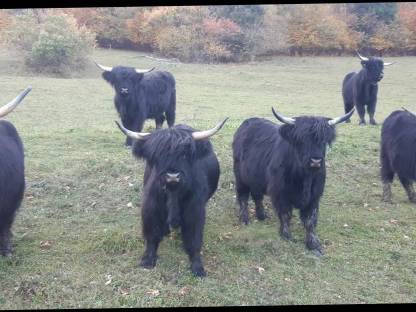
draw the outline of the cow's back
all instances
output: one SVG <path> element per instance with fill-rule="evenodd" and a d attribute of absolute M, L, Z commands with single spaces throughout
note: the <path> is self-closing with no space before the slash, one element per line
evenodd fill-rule
<path fill-rule="evenodd" d="M 273 152 L 278 152 L 275 145 L 282 140 L 278 132 L 279 126 L 268 120 L 261 118 L 251 118 L 244 121 L 235 133 L 232 146 L 233 150 L 234 169 L 238 171 L 239 176 L 244 184 L 248 185 L 254 192 L 259 192 L 266 193 L 267 186 L 266 174 Z"/>
<path fill-rule="evenodd" d="M 18 207 L 10 207 L 13 206 L 19 205 L 23 196 L 24 186 L 24 154 L 22 142 L 14 126 L 9 122 L 4 120 L 0 120 L 0 218 L 11 209 L 15 209 Z"/>
<path fill-rule="evenodd" d="M 404 111 L 394 111 L 384 120 L 381 132 L 381 153 L 385 154 L 381 156 L 387 158 L 392 169 L 400 176 L 406 177 L 412 179 L 416 179 L 416 117 Z"/>

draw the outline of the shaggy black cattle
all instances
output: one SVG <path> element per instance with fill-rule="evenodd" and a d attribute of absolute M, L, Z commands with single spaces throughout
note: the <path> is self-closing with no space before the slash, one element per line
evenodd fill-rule
<path fill-rule="evenodd" d="M 100 65 L 96 63 L 96 65 L 104 71 L 102 77 L 114 87 L 115 91 L 114 103 L 124 127 L 139 132 L 142 130 L 144 123 L 146 119 L 155 119 L 157 129 L 161 128 L 166 117 L 167 122 L 169 127 L 173 126 L 175 121 L 176 99 L 176 93 L 175 80 L 172 74 L 166 71 L 153 71 L 154 68 L 147 70 L 141 70 L 130 67 L 118 66 L 113 68 Z M 131 146 L 131 138 L 127 137 L 125 144 Z"/>
<path fill-rule="evenodd" d="M 319 201 L 324 189 L 326 174 L 325 160 L 326 148 L 335 138 L 335 125 L 344 121 L 352 115 L 354 109 L 344 116 L 333 119 L 322 117 L 303 116 L 294 118 L 286 118 L 272 109 L 276 118 L 285 124 L 281 126 L 262 118 L 252 118 L 245 120 L 235 133 L 232 145 L 237 198 L 240 208 L 240 221 L 246 224 L 249 222 L 248 207 L 249 194 L 255 202 L 256 216 L 260 221 L 266 217 L 262 201 L 265 194 L 270 196 L 274 209 L 280 220 L 280 234 L 285 239 L 291 240 L 290 226 L 293 207 L 300 209 L 300 216 L 306 230 L 306 247 L 318 255 L 322 254 L 321 246 L 315 231 L 318 215 Z"/>
<path fill-rule="evenodd" d="M 211 144 L 207 138 L 216 133 L 223 125 L 227 119 L 212 129 L 198 132 L 186 125 L 177 125 L 171 128 L 158 130 L 150 134 L 133 132 L 126 129 L 117 123 L 121 130 L 128 136 L 135 140 L 132 151 L 133 155 L 137 158 L 142 158 L 146 160 L 144 179 L 143 197 L 141 213 L 142 217 L 143 233 L 146 245 L 145 251 L 140 263 L 142 267 L 153 268 L 156 264 L 158 246 L 164 236 L 169 234 L 171 228 L 181 227 L 182 242 L 191 262 L 191 271 L 197 276 L 205 276 L 200 253 L 202 245 L 203 229 L 205 222 L 205 207 L 207 202 L 216 190 L 220 173 L 219 164 Z"/>
<path fill-rule="evenodd" d="M 24 167 L 24 154 L 22 142 L 13 124 L 5 120 L 0 120 L 0 254 L 3 256 L 10 256 L 12 253 L 12 248 L 10 243 L 11 235 L 11 228 L 17 211 L 23 198 L 25 186 Z M 0 108 L 0 118 L 4 117 L 16 107 L 30 91 L 32 87 L 29 87 L 25 90 L 11 102 Z"/>
<path fill-rule="evenodd" d="M 416 195 L 413 186 L 413 182 L 416 178 L 416 116 L 412 113 L 408 111 L 398 111 L 392 112 L 384 121 L 381 132 L 381 147 L 380 151 L 381 171 L 381 179 L 383 183 L 383 201 L 391 201 L 391 184 L 396 173 L 401 183 L 406 191 L 408 197 L 411 202 L 416 203 Z"/>
<path fill-rule="evenodd" d="M 363 125 L 366 124 L 365 117 L 365 106 L 367 106 L 367 110 L 370 120 L 370 124 L 375 125 L 377 124 L 374 118 L 376 107 L 378 88 L 378 83 L 383 77 L 383 68 L 394 63 L 383 63 L 382 59 L 375 57 L 366 58 L 362 56 L 357 52 L 358 55 L 361 60 L 362 68 L 358 73 L 352 72 L 346 75 L 342 84 L 342 91 L 345 113 L 347 113 L 355 106 L 360 119 L 359 125 Z"/>

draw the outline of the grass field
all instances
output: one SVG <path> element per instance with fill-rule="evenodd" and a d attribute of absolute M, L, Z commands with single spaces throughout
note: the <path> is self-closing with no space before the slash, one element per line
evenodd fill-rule
<path fill-rule="evenodd" d="M 295 58 L 283 57 L 245 64 L 210 65 L 157 63 L 134 52 L 97 50 L 94 55 L 95 61 L 110 66 L 121 64 L 144 68 L 156 65 L 173 73 L 177 82 L 177 123 L 186 123 L 200 130 L 211 127 L 228 115 L 230 119 L 211 141 L 222 165 L 219 188 L 207 207 L 203 254 L 207 277 L 203 279 L 193 277 L 178 232 L 166 237 L 160 246 L 158 262 L 154 270 L 139 269 L 138 261 L 144 249 L 139 212 L 144 164 L 132 158 L 131 152 L 123 147 L 124 136 L 113 122 L 118 118 L 113 103 L 113 90 L 101 77 L 101 73 L 92 62 L 85 72 L 70 80 L 25 74 L 11 52 L 0 52 L 0 104 L 8 102 L 29 84 L 34 88 L 21 105 L 6 118 L 16 126 L 24 142 L 27 186 L 24 200 L 13 227 L 14 256 L 0 259 L 0 309 L 145 307 L 373 303 L 416 302 L 416 207 L 407 200 L 405 192 L 396 180 L 393 185 L 393 205 L 381 202 L 381 184 L 379 178 L 379 143 L 381 126 L 358 126 L 358 116 L 354 115 L 351 123 L 337 126 L 337 139 L 327 156 L 327 183 L 321 202 L 317 232 L 324 246 L 326 255 L 319 259 L 305 249 L 303 229 L 296 210 L 292 223 L 294 242 L 283 241 L 278 234 L 278 222 L 267 197 L 266 208 L 271 218 L 257 223 L 251 210 L 251 225 L 239 226 L 235 200 L 231 145 L 233 134 L 244 119 L 255 116 L 272 119 L 271 105 L 287 116 L 307 114 L 334 117 L 342 114 L 341 81 L 346 73 L 361 68 L 357 57 L 313 57 Z M 385 76 L 380 85 L 376 119 L 380 123 L 393 111 L 403 106 L 416 112 L 416 57 L 385 58 L 398 63 L 385 69 Z M 148 120 L 145 125 L 146 132 L 154 130 L 154 121 Z"/>

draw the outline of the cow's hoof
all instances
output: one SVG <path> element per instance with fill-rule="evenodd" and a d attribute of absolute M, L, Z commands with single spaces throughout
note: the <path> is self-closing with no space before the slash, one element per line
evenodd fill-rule
<path fill-rule="evenodd" d="M 155 267 L 157 258 L 155 257 L 156 258 L 143 257 L 140 262 L 139 265 L 144 268 L 149 269 L 153 269 Z"/>
<path fill-rule="evenodd" d="M 282 231 L 280 235 L 281 235 L 282 239 L 283 239 L 287 241 L 292 241 L 294 240 L 292 235 L 291 233 L 286 231 Z"/>
<path fill-rule="evenodd" d="M 245 225 L 248 225 L 249 224 L 249 220 L 248 216 L 240 216 L 239 220 L 240 222 L 241 223 Z"/>
<path fill-rule="evenodd" d="M 412 203 L 416 203 L 416 198 L 414 197 L 412 198 L 411 198 L 408 200 Z"/>
<path fill-rule="evenodd" d="M 365 122 L 361 121 L 360 120 L 359 125 L 362 126 L 366 125 L 366 122 L 364 121 Z"/>
<path fill-rule="evenodd" d="M 256 216 L 258 220 L 262 221 L 266 219 L 267 217 L 268 219 L 268 216 L 265 211 L 257 212 L 256 210 Z"/>
<path fill-rule="evenodd" d="M 324 252 L 320 249 L 315 249 L 311 250 L 311 251 L 315 256 L 320 257 L 324 256 Z"/>
<path fill-rule="evenodd" d="M 202 265 L 200 264 L 192 264 L 191 269 L 192 272 L 194 276 L 198 277 L 202 277 L 201 278 L 206 276 L 206 273 Z"/>
<path fill-rule="evenodd" d="M 372 120 L 374 121 L 370 121 L 370 124 L 373 125 L 378 125 L 376 121 Z"/>

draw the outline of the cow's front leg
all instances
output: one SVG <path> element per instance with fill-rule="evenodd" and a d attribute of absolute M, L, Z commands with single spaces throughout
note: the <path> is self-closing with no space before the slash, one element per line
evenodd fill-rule
<path fill-rule="evenodd" d="M 306 236 L 305 243 L 307 248 L 312 251 L 315 255 L 320 256 L 324 254 L 321 247 L 321 244 L 317 235 L 315 232 L 315 229 L 317 225 L 319 202 L 315 202 L 311 205 L 301 210 L 300 216 L 305 228 L 306 232 Z"/>
<path fill-rule="evenodd" d="M 376 105 L 376 102 L 371 102 L 367 107 L 367 111 L 369 116 L 369 120 L 371 125 L 377 125 L 377 123 L 374 118 Z"/>
<path fill-rule="evenodd" d="M 203 237 L 203 232 L 205 220 L 205 203 L 201 203 L 193 202 L 195 203 L 190 203 L 184 207 L 183 218 L 183 224 L 181 230 L 182 238 L 185 250 L 188 255 L 189 259 L 191 263 L 191 270 L 194 275 L 198 277 L 202 277 L 206 276 L 201 257 L 201 252 Z"/>
<path fill-rule="evenodd" d="M 359 116 L 360 122 L 359 120 L 359 125 L 364 125 L 366 124 L 365 117 L 365 109 L 364 105 L 360 104 L 356 104 L 355 106 L 357 110 L 357 112 Z"/>
<path fill-rule="evenodd" d="M 140 261 L 139 265 L 145 268 L 151 269 L 156 265 L 157 257 L 157 251 L 159 244 L 166 233 L 166 213 L 162 215 L 162 211 L 156 209 L 156 206 L 154 202 L 148 203 L 145 202 L 142 209 L 142 218 L 143 236 L 145 240 L 145 251 Z"/>
<path fill-rule="evenodd" d="M 277 197 L 273 196 L 272 199 L 273 208 L 275 209 L 277 215 L 278 215 L 280 222 L 280 234 L 283 239 L 288 240 L 292 240 L 293 238 L 290 229 L 290 223 L 292 216 L 292 206 L 288 203 L 280 201 Z"/>

